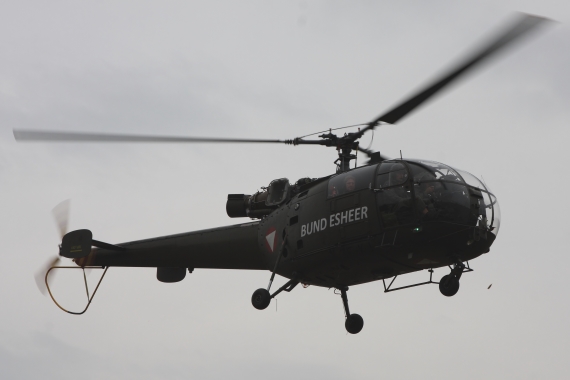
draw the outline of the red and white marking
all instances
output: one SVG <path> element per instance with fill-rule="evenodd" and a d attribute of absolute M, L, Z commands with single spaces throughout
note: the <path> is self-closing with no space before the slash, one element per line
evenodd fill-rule
<path fill-rule="evenodd" d="M 276 230 L 274 227 L 270 227 L 267 231 L 265 239 L 266 239 L 266 245 L 268 249 L 272 252 L 274 252 L 275 247 L 277 239 Z"/>

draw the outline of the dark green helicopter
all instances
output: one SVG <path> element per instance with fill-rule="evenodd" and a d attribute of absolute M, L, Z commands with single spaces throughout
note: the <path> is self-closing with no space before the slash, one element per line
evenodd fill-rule
<path fill-rule="evenodd" d="M 91 231 L 84 229 L 66 233 L 63 226 L 59 255 L 73 260 L 77 266 L 64 268 L 105 268 L 94 294 L 88 296 L 87 307 L 81 312 L 72 312 L 58 306 L 71 314 L 82 314 L 87 310 L 108 267 L 157 267 L 157 280 L 164 282 L 179 282 L 196 268 L 270 270 L 271 274 L 268 286 L 254 291 L 252 305 L 259 310 L 267 308 L 271 300 L 283 291 L 291 292 L 299 283 L 338 289 L 342 297 L 346 317 L 345 326 L 347 331 L 355 335 L 364 327 L 362 317 L 349 311 L 347 292 L 349 286 L 380 280 L 392 279 L 388 286 L 384 285 L 386 292 L 432 283 L 438 284 L 442 295 L 453 296 L 458 292 L 461 275 L 471 270 L 468 262 L 489 251 L 499 231 L 500 215 L 497 200 L 486 185 L 470 174 L 440 163 L 419 159 L 388 159 L 375 152 L 360 147 L 357 140 L 383 123 L 394 124 L 468 70 L 546 21 L 544 18 L 522 14 L 502 32 L 444 75 L 399 105 L 368 123 L 357 131 L 338 136 L 329 131 L 320 135 L 318 141 L 299 138 L 287 140 L 233 139 L 73 133 L 47 131 L 13 130 L 17 141 L 150 142 L 267 143 L 322 145 L 337 148 L 338 154 L 336 174 L 321 178 L 303 178 L 292 184 L 285 178 L 273 180 L 266 189 L 251 195 L 229 193 L 226 206 L 229 217 L 247 217 L 258 220 L 242 224 L 118 244 L 110 244 L 93 239 Z M 399 275 L 429 269 L 429 281 L 402 287 L 391 287 Z M 367 165 L 351 169 L 350 164 L 358 150 L 369 157 Z M 449 266 L 450 272 L 438 282 L 432 280 L 433 268 Z M 270 293 L 275 273 L 290 280 L 277 290 Z M 55 260 L 41 274 L 49 292 L 48 274 L 55 267 Z"/>

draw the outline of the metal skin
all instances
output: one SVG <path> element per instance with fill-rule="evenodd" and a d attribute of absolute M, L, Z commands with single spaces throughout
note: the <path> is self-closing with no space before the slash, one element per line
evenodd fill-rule
<path fill-rule="evenodd" d="M 329 181 L 316 181 L 314 185 L 295 195 L 260 221 L 119 244 L 125 251 L 94 248 L 88 256 L 74 260 L 78 266 L 158 267 L 199 268 L 274 270 L 278 256 L 282 255 L 275 272 L 289 279 L 293 278 L 305 284 L 339 288 L 374 281 L 425 269 L 436 268 L 471 260 L 489 251 L 497 232 L 475 222 L 476 218 L 467 224 L 440 218 L 424 219 L 420 209 L 415 210 L 405 222 L 386 226 L 386 215 L 380 216 L 382 191 L 374 185 L 334 197 L 328 195 Z M 480 199 L 480 191 L 463 183 L 463 199 Z M 414 197 L 414 183 L 411 177 L 403 184 Z M 453 209 L 455 214 L 471 213 L 471 207 Z M 375 179 L 381 165 L 371 165 L 370 170 Z M 409 166 L 407 161 L 395 160 L 403 164 Z M 477 214 L 479 209 L 478 205 L 473 212 Z M 348 173 L 359 171 L 362 167 Z"/>
<path fill-rule="evenodd" d="M 74 260 L 77 265 L 84 266 L 149 267 L 165 267 L 234 269 L 267 269 L 265 260 L 257 245 L 258 227 L 259 222 L 255 222 L 179 234 L 142 240 L 118 244 L 118 246 L 126 248 L 124 252 L 106 249 L 94 248 L 88 256 Z"/>

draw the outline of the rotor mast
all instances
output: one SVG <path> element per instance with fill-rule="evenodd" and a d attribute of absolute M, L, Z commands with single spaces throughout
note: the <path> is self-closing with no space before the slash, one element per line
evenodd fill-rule
<path fill-rule="evenodd" d="M 339 158 L 334 162 L 337 163 L 337 173 L 341 173 L 350 170 L 350 162 L 352 159 L 356 159 L 356 155 L 352 153 L 352 149 L 350 148 L 339 148 L 338 151 Z"/>
<path fill-rule="evenodd" d="M 304 140 L 301 138 L 296 138 L 292 140 L 288 140 L 288 143 L 294 145 L 321 145 L 329 147 L 336 147 L 338 152 L 338 159 L 334 161 L 337 167 L 336 173 L 341 173 L 350 170 L 350 161 L 356 159 L 356 155 L 352 153 L 353 151 L 360 150 L 368 154 L 368 151 L 358 148 L 359 144 L 357 140 L 362 136 L 363 132 L 359 130 L 358 132 L 350 133 L 345 133 L 344 136 L 339 137 L 331 132 L 317 136 L 322 140 Z"/>

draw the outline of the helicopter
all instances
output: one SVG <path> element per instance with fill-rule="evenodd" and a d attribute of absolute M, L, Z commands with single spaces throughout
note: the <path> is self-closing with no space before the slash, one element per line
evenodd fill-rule
<path fill-rule="evenodd" d="M 353 132 L 338 136 L 331 130 L 320 132 L 319 139 L 306 139 L 309 135 L 286 140 L 156 136 L 90 133 L 13 129 L 16 141 L 80 142 L 245 143 L 304 145 L 318 145 L 335 148 L 338 154 L 335 173 L 321 178 L 302 178 L 292 183 L 286 178 L 278 178 L 253 194 L 229 194 L 225 205 L 229 218 L 251 218 L 246 223 L 116 244 L 95 240 L 89 229 L 66 232 L 65 222 L 60 223 L 62 239 L 58 255 L 72 260 L 75 266 L 57 266 L 59 257 L 48 264 L 43 279 L 53 301 L 65 312 L 79 315 L 86 312 L 109 267 L 154 267 L 158 281 L 168 283 L 180 282 L 197 268 L 264 270 L 271 272 L 268 285 L 252 292 L 251 303 L 258 310 L 265 310 L 274 298 L 283 292 L 290 292 L 299 285 L 333 288 L 341 295 L 345 316 L 345 328 L 349 334 L 358 334 L 364 326 L 363 317 L 350 311 L 347 293 L 349 287 L 375 281 L 383 281 L 385 293 L 428 284 L 437 284 L 442 295 L 452 297 L 459 291 L 461 275 L 472 271 L 469 261 L 489 252 L 498 234 L 501 218 L 497 198 L 485 183 L 470 173 L 445 164 L 423 159 L 391 159 L 359 145 L 359 138 L 382 125 L 394 124 L 460 77 L 549 20 L 538 16 L 520 14 L 505 29 L 434 81 L 399 104 Z M 67 310 L 57 303 L 49 287 L 48 276 L 54 268 L 82 269 L 99 268 L 104 271 L 93 293 L 87 291 L 88 301 L 84 311 L 76 312 Z M 393 287 L 396 277 L 423 270 L 429 271 L 429 281 L 399 287 Z M 351 168 L 351 161 L 356 159 L 357 151 L 369 157 L 365 165 Z M 438 281 L 432 280 L 433 268 L 447 267 L 451 270 Z M 277 274 L 289 280 L 272 293 L 272 284 Z"/>

